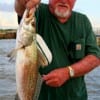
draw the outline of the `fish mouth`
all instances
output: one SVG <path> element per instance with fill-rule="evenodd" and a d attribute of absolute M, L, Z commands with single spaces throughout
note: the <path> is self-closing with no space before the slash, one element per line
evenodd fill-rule
<path fill-rule="evenodd" d="M 28 24 L 33 20 L 34 14 L 33 9 L 29 10 L 30 9 L 26 9 L 24 14 L 23 17 L 25 23 Z"/>

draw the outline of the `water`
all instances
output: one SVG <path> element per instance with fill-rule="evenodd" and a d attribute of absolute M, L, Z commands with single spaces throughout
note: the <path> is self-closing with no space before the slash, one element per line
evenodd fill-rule
<path fill-rule="evenodd" d="M 11 39 L 13 40 L 9 39 L 11 40 L 7 39 L 9 40 L 0 40 L 0 100 L 14 100 L 14 95 L 16 94 L 16 90 L 15 75 L 15 61 L 9 62 L 9 60 L 6 56 L 9 51 L 15 47 L 15 40 Z M 86 82 L 88 91 L 89 99 L 87 100 L 100 100 L 100 67 L 97 68 L 88 74 L 87 74 L 86 78 Z"/>
<path fill-rule="evenodd" d="M 15 44 L 15 40 L 0 40 L 0 100 L 13 100 L 16 89 L 15 78 L 15 69 L 14 65 L 15 67 L 15 62 L 9 62 L 9 60 L 6 56 L 8 52 L 9 50 L 10 52 L 10 49 L 14 48 Z"/>

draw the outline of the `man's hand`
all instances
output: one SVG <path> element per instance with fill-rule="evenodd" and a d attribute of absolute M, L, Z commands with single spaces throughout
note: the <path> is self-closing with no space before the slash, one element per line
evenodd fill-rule
<path fill-rule="evenodd" d="M 17 2 L 25 7 L 27 2 L 30 0 L 16 0 Z"/>
<path fill-rule="evenodd" d="M 36 7 L 40 2 L 40 0 L 17 0 L 20 4 L 29 9 Z"/>
<path fill-rule="evenodd" d="M 45 82 L 48 86 L 55 87 L 59 87 L 64 84 L 68 79 L 69 81 L 70 76 L 69 73 L 69 69 L 67 68 L 61 68 L 57 69 L 54 69 L 56 70 L 52 71 L 46 75 L 43 75 L 43 79 L 42 77 L 43 81 L 45 81 Z"/>
<path fill-rule="evenodd" d="M 30 9 L 34 7 L 36 8 L 39 4 L 40 2 L 40 0 L 26 0 L 26 8 Z"/>
<path fill-rule="evenodd" d="M 30 10 L 30 9 L 34 9 L 35 12 L 36 7 L 39 5 L 40 1 L 41 0 L 15 0 L 15 9 L 18 15 L 21 16 L 23 15 L 24 11 L 26 8 Z"/>

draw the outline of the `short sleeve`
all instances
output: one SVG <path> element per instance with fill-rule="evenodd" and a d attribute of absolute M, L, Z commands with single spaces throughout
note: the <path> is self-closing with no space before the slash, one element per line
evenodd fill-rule
<path fill-rule="evenodd" d="M 86 27 L 87 31 L 86 38 L 86 54 L 92 54 L 100 58 L 100 50 L 99 46 L 97 46 L 96 37 L 96 36 L 93 31 L 90 21 L 89 22 L 88 18 L 86 18 Z"/>

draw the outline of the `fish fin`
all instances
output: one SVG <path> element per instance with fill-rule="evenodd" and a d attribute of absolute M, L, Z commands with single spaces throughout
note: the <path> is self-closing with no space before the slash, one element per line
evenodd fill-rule
<path fill-rule="evenodd" d="M 37 47 L 40 53 L 39 52 L 40 56 L 39 54 L 40 58 L 44 58 L 46 63 L 45 66 L 46 64 L 46 66 L 52 62 L 52 54 L 46 43 L 43 39 L 39 34 L 36 34 L 36 39 Z M 41 59 L 40 60 L 41 62 Z"/>
<path fill-rule="evenodd" d="M 10 58 L 9 61 L 12 61 L 15 56 L 16 56 L 17 50 L 18 49 L 14 49 L 8 53 L 7 56 L 8 57 Z"/>
<path fill-rule="evenodd" d="M 44 67 L 48 65 L 48 62 L 45 57 L 39 49 L 38 50 L 38 58 L 39 56 L 38 60 L 39 66 L 40 66 Z"/>
<path fill-rule="evenodd" d="M 15 95 L 15 100 L 20 100 L 17 92 Z"/>

